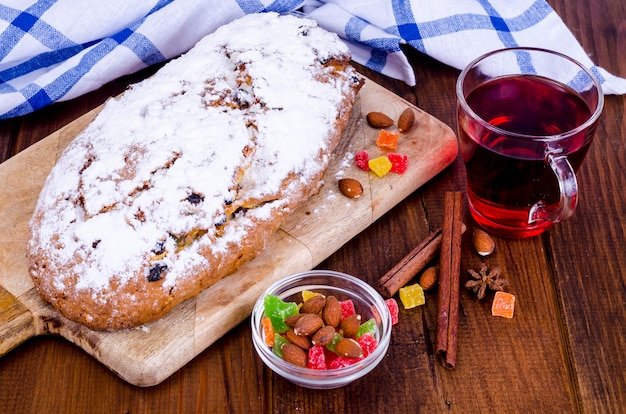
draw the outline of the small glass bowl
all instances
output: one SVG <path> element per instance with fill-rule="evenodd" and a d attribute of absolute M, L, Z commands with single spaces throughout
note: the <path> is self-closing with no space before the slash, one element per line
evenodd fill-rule
<path fill-rule="evenodd" d="M 303 387 L 317 389 L 328 389 L 341 387 L 362 377 L 375 368 L 384 357 L 390 344 L 391 332 L 391 316 L 388 308 L 383 299 L 371 286 L 359 279 L 349 275 L 333 271 L 323 270 L 314 270 L 293 275 L 279 281 L 267 288 L 257 301 L 251 314 L 252 335 L 253 343 L 257 353 L 266 365 L 278 374 L 293 383 Z M 375 336 L 378 342 L 377 348 L 368 356 L 352 365 L 338 369 L 318 370 L 300 367 L 287 362 L 273 354 L 271 348 L 264 343 L 262 321 L 264 314 L 264 299 L 266 295 L 275 295 L 286 301 L 301 303 L 302 299 L 300 294 L 303 290 L 307 290 L 321 293 L 327 296 L 334 295 L 340 301 L 351 299 L 354 304 L 356 312 L 362 316 L 362 321 L 366 321 L 371 318 L 375 318 L 377 329 Z"/>

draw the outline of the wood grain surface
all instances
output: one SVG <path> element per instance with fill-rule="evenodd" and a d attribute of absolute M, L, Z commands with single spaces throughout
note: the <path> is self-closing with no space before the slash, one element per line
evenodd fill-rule
<path fill-rule="evenodd" d="M 449 127 L 368 79 L 361 91 L 350 121 L 333 156 L 321 190 L 293 213 L 289 219 L 271 239 L 264 252 L 230 276 L 223 279 L 200 294 L 176 307 L 164 317 L 140 328 L 113 332 L 96 332 L 68 320 L 40 299 L 29 276 L 25 251 L 28 234 L 28 223 L 46 176 L 64 149 L 98 113 L 98 107 L 4 163 L 0 165 L 0 181 L 5 184 L 0 190 L 0 245 L 4 247 L 0 260 L 0 287 L 5 288 L 3 298 L 9 291 L 18 302 L 10 306 L 11 311 L 0 310 L 0 326 L 6 326 L 0 338 L 0 351 L 6 352 L 28 338 L 26 334 L 54 334 L 62 336 L 77 345 L 127 381 L 137 386 L 152 386 L 161 382 L 249 316 L 255 302 L 270 284 L 289 275 L 311 269 L 326 258 L 454 161 L 457 155 L 458 146 L 455 134 Z M 369 126 L 364 120 L 368 112 L 383 111 L 395 120 L 406 107 L 414 111 L 416 120 L 413 128 L 400 136 L 397 151 L 405 154 L 411 159 L 407 171 L 402 174 L 391 173 L 383 177 L 358 169 L 354 163 L 354 154 L 366 148 L 373 158 L 385 153 L 375 144 L 379 130 Z M 364 191 L 360 197 L 352 199 L 341 194 L 337 185 L 338 178 L 351 177 L 362 183 Z M 31 326 L 23 325 L 30 320 Z"/>
<path fill-rule="evenodd" d="M 64 339 L 53 336 L 32 338 L 0 358 L 0 412 L 119 413 L 321 413 L 625 413 L 626 401 L 626 191 L 626 96 L 607 96 L 604 115 L 599 125 L 596 138 L 579 173 L 581 196 L 576 214 L 540 237 L 524 240 L 496 239 L 496 252 L 484 260 L 475 253 L 468 238 L 475 225 L 466 213 L 467 230 L 463 243 L 462 269 L 475 268 L 481 261 L 501 268 L 518 300 L 513 319 L 493 318 L 489 296 L 479 302 L 471 292 L 461 289 L 457 367 L 453 371 L 444 369 L 433 354 L 437 292 L 429 293 L 424 307 L 401 311 L 399 324 L 394 327 L 390 348 L 381 365 L 360 381 L 336 390 L 318 391 L 297 387 L 269 371 L 253 352 L 248 321 L 243 321 L 160 384 L 142 388 L 128 384 L 95 359 Z M 464 167 L 458 157 L 453 164 L 390 210 L 317 267 L 354 274 L 373 284 L 441 223 L 444 191 L 464 189 Z M 626 2 L 613 0 L 548 0 L 597 64 L 618 75 L 626 77 Z M 92 94 L 47 108 L 25 117 L 0 122 L 0 160 L 4 160 L 34 144 L 122 90 L 130 82 L 149 75 L 152 69 L 118 80 Z M 389 90 L 456 129 L 454 86 L 459 71 L 413 51 L 406 51 L 417 75 L 417 86 L 412 88 L 364 69 L 360 70 Z"/>

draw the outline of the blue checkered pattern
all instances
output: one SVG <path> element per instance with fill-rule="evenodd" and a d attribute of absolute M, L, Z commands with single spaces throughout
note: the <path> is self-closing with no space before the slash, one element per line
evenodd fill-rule
<path fill-rule="evenodd" d="M 249 13 L 273 11 L 283 13 L 298 11 L 304 15 L 317 20 L 321 26 L 340 35 L 351 48 L 354 60 L 372 69 L 414 85 L 415 79 L 413 71 L 400 46 L 406 44 L 446 64 L 460 69 L 477 56 L 495 49 L 514 46 L 534 46 L 557 50 L 575 58 L 592 69 L 602 82 L 605 93 L 626 94 L 626 80 L 613 76 L 594 64 L 562 21 L 544 0 L 372 0 L 366 1 L 340 0 L 254 0 L 145 0 L 138 2 L 123 0 L 94 1 L 88 0 L 21 0 L 18 7 L 0 1 L 0 118 L 20 116 L 58 101 L 71 99 L 98 88 L 106 82 L 178 55 L 189 49 L 201 38 L 223 24 Z"/>

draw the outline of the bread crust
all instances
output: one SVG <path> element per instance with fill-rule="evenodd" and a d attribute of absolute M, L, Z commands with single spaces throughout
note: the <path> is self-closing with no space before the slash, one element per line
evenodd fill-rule
<path fill-rule="evenodd" d="M 164 66 L 157 74 L 131 88 L 118 99 L 110 100 L 96 118 L 64 151 L 45 183 L 30 223 L 30 237 L 27 248 L 31 275 L 41 297 L 55 307 L 66 317 L 95 330 L 115 330 L 136 327 L 159 318 L 178 304 L 210 286 L 259 254 L 292 211 L 318 191 L 333 150 L 337 145 L 363 81 L 349 64 L 350 52 L 336 36 L 320 28 L 311 20 L 268 13 L 248 16 L 224 26 L 198 43 L 190 52 Z"/>

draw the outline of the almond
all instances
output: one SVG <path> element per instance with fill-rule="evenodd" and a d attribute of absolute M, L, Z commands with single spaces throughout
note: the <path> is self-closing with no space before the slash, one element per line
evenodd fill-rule
<path fill-rule="evenodd" d="M 354 179 L 350 178 L 346 178 L 338 180 L 338 186 L 341 193 L 348 197 L 352 198 L 356 198 L 363 194 L 363 188 L 360 182 Z"/>
<path fill-rule="evenodd" d="M 476 229 L 473 233 L 472 238 L 474 246 L 478 254 L 482 256 L 487 256 L 494 252 L 495 247 L 495 243 L 493 239 L 486 232 L 481 229 Z"/>
<path fill-rule="evenodd" d="M 290 330 L 285 333 L 285 337 L 293 344 L 298 346 L 304 350 L 307 350 L 312 346 L 311 341 L 308 337 L 304 336 L 296 335 L 294 331 L 295 330 Z"/>
<path fill-rule="evenodd" d="M 411 108 L 406 108 L 399 117 L 398 122 L 398 130 L 401 132 L 405 132 L 409 130 L 413 126 L 415 119 L 415 114 Z"/>
<path fill-rule="evenodd" d="M 332 326 L 326 325 L 318 330 L 311 339 L 312 345 L 325 346 L 331 342 L 335 335 L 336 331 Z"/>
<path fill-rule="evenodd" d="M 421 286 L 423 290 L 431 290 L 436 286 L 438 278 L 438 270 L 436 266 L 431 266 L 425 270 L 420 277 L 419 281 L 419 285 Z"/>
<path fill-rule="evenodd" d="M 366 119 L 369 125 L 374 128 L 386 128 L 394 125 L 394 121 L 390 117 L 385 114 L 381 112 L 370 112 L 366 115 Z"/>
<path fill-rule="evenodd" d="M 291 328 L 293 328 L 295 327 L 297 322 L 304 314 L 299 313 L 288 317 L 284 319 L 285 324 Z"/>
<path fill-rule="evenodd" d="M 303 315 L 296 323 L 293 330 L 296 335 L 305 336 L 309 336 L 315 333 L 318 329 L 322 327 L 324 323 L 321 317 L 317 315 L 313 314 L 301 314 Z"/>
<path fill-rule="evenodd" d="M 343 319 L 340 324 L 340 329 L 344 337 L 355 337 L 357 333 L 361 323 L 361 316 L 358 314 L 352 314 Z"/>
<path fill-rule="evenodd" d="M 350 338 L 342 338 L 335 346 L 335 350 L 339 355 L 352 358 L 359 358 L 363 356 L 363 351 L 360 345 L 354 339 Z"/>
<path fill-rule="evenodd" d="M 300 311 L 301 313 L 320 314 L 324 308 L 326 301 L 326 297 L 322 295 L 316 295 L 306 300 L 302 305 Z"/>
<path fill-rule="evenodd" d="M 285 343 L 281 348 L 282 355 L 285 361 L 298 366 L 302 367 L 306 367 L 307 363 L 307 355 L 305 351 L 298 346 L 290 343 Z"/>
<path fill-rule="evenodd" d="M 327 297 L 326 304 L 322 313 L 323 319 L 326 324 L 331 326 L 335 328 L 338 327 L 342 318 L 341 306 L 338 301 L 336 297 L 331 295 Z"/>

